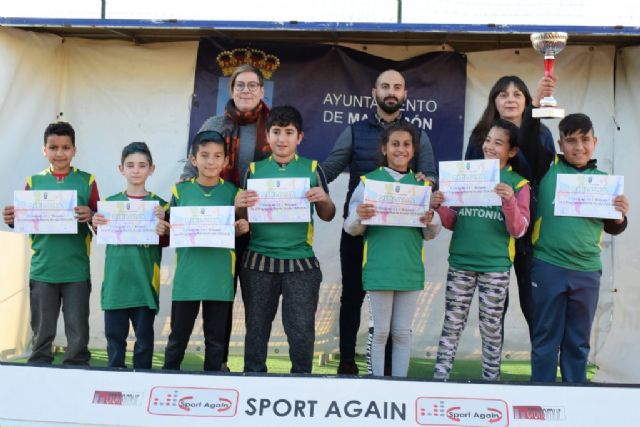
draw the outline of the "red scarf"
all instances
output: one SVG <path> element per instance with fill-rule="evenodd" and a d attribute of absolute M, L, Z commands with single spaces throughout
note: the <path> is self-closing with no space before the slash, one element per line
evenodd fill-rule
<path fill-rule="evenodd" d="M 238 158 L 240 142 L 240 127 L 249 124 L 256 123 L 256 137 L 254 155 L 253 161 L 262 160 L 268 156 L 270 149 L 266 139 L 265 128 L 265 123 L 269 110 L 268 106 L 261 100 L 259 104 L 253 110 L 246 112 L 241 112 L 236 109 L 233 99 L 230 99 L 225 106 L 225 116 L 221 132 L 226 141 L 229 157 L 229 162 L 228 166 L 221 174 L 222 178 L 231 182 L 239 187 L 240 179 L 238 167 Z M 248 141 L 241 142 L 245 144 L 251 143 Z"/>

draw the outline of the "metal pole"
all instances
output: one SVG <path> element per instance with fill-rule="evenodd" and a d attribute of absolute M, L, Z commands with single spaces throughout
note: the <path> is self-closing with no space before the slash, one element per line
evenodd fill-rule
<path fill-rule="evenodd" d="M 101 19 L 105 19 L 106 15 L 106 0 L 101 0 Z"/>
<path fill-rule="evenodd" d="M 397 0 L 397 23 L 402 23 L 402 0 Z"/>

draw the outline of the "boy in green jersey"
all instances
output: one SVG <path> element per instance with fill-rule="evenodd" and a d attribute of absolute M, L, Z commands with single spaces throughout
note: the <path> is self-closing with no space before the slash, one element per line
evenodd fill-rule
<path fill-rule="evenodd" d="M 603 232 L 615 235 L 625 230 L 627 223 L 628 200 L 624 195 L 616 196 L 611 204 L 622 214 L 619 220 L 581 217 L 555 216 L 554 209 L 556 184 L 559 174 L 602 175 L 606 173 L 598 170 L 593 154 L 598 142 L 590 118 L 583 114 L 570 114 L 559 122 L 560 139 L 558 143 L 562 154 L 554 155 L 538 145 L 536 141 L 525 140 L 522 146 L 524 153 L 532 167 L 533 177 L 539 186 L 539 200 L 532 238 L 534 246 L 534 260 L 532 270 L 532 290 L 535 309 L 531 356 L 532 370 L 531 380 L 538 382 L 555 382 L 559 362 L 563 382 L 586 383 L 586 369 L 590 347 L 590 335 L 598 300 L 601 273 L 600 244 Z M 523 123 L 527 135 L 534 135 L 540 120 L 532 119 L 530 109 L 525 112 Z M 541 85 L 553 86 L 552 78 L 544 78 Z"/>
<path fill-rule="evenodd" d="M 130 323 L 133 327 L 136 337 L 133 358 L 133 369 L 151 369 L 154 344 L 154 320 L 159 308 L 158 304 L 160 280 L 161 247 L 167 245 L 168 241 L 164 238 L 160 245 L 107 245 L 105 258 L 104 277 L 101 292 L 101 306 L 104 311 L 105 332 L 109 367 L 125 367 L 125 355 Z M 126 190 L 108 197 L 106 201 L 154 201 L 158 203 L 155 209 L 155 214 L 158 219 L 164 219 L 169 206 L 167 202 L 155 194 L 148 191 L 145 186 L 147 178 L 152 175 L 155 169 L 149 147 L 143 142 L 134 142 L 123 148 L 119 169 L 127 182 Z M 94 226 L 107 224 L 108 220 L 100 213 L 95 214 L 92 222 Z"/>
<path fill-rule="evenodd" d="M 315 316 L 322 277 L 319 264 L 312 249 L 313 224 L 311 214 L 307 222 L 283 223 L 252 223 L 249 248 L 245 253 L 240 274 L 244 300 L 246 328 L 244 366 L 244 372 L 266 372 L 267 349 L 272 325 L 281 295 L 283 308 L 282 319 L 289 346 L 293 373 L 311 373 L 315 335 Z M 305 197 L 323 221 L 330 221 L 335 214 L 335 207 L 328 194 L 328 188 L 324 174 L 317 162 L 297 155 L 296 148 L 303 139 L 301 114 L 294 108 L 286 105 L 272 109 L 266 121 L 267 137 L 272 153 L 270 157 L 262 161 L 251 163 L 244 180 L 246 189 L 248 179 L 286 178 L 309 178 L 310 188 Z M 236 207 L 242 216 L 246 215 L 246 208 L 255 206 L 258 201 L 258 192 L 251 190 L 241 191 L 236 199 Z"/>
<path fill-rule="evenodd" d="M 173 284 L 171 319 L 171 331 L 165 351 L 165 360 L 163 369 L 179 370 L 201 305 L 205 348 L 204 371 L 221 371 L 223 362 L 228 315 L 234 296 L 234 279 L 235 253 L 234 249 L 211 247 L 184 247 L 176 249 L 176 267 Z M 189 206 L 233 206 L 238 187 L 219 177 L 229 161 L 227 146 L 222 135 L 215 131 L 204 131 L 197 134 L 191 147 L 190 160 L 198 173 L 197 178 L 175 184 L 172 191 L 171 207 Z M 235 222 L 236 236 L 249 232 L 249 224 L 243 219 Z M 160 235 L 169 234 L 170 223 L 161 219 L 158 224 L 157 230 Z"/>
<path fill-rule="evenodd" d="M 32 252 L 29 281 L 32 337 L 32 353 L 28 361 L 32 364 L 51 364 L 53 360 L 52 344 L 56 334 L 57 320 L 62 307 L 67 343 L 63 364 L 72 365 L 89 365 L 90 353 L 87 347 L 89 339 L 89 298 L 91 289 L 89 265 L 89 254 L 91 233 L 87 224 L 97 209 L 98 191 L 94 176 L 70 165 L 76 153 L 75 131 L 68 122 L 51 123 L 45 130 L 43 153 L 49 163 L 49 168 L 28 178 L 25 190 L 75 190 L 77 195 L 76 217 L 79 223 L 77 234 L 37 234 L 29 236 Z M 13 206 L 6 206 L 3 211 L 4 222 L 12 227 L 15 215 Z"/>

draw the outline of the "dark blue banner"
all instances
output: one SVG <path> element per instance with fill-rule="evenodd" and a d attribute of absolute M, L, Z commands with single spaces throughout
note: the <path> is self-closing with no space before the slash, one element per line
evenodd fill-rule
<path fill-rule="evenodd" d="M 338 136 L 347 125 L 372 114 L 375 107 L 375 101 L 371 93 L 377 75 L 387 69 L 396 69 L 404 75 L 409 96 L 404 107 L 405 116 L 425 131 L 431 140 L 437 161 L 460 159 L 462 155 L 466 77 L 466 56 L 457 53 L 447 52 L 428 53 L 403 61 L 392 61 L 337 45 L 240 42 L 212 39 L 201 39 L 199 46 L 190 123 L 190 141 L 207 117 L 223 114 L 226 101 L 231 97 L 228 91 L 228 77 L 223 77 L 221 66 L 215 61 L 219 53 L 239 48 L 258 49 L 279 59 L 280 65 L 265 85 L 265 102 L 270 106 L 288 104 L 298 108 L 303 116 L 305 137 L 299 148 L 299 154 L 322 161 L 326 158 Z"/>

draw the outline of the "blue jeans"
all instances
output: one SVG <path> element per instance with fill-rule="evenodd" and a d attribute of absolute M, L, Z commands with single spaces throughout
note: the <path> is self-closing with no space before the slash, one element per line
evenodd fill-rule
<path fill-rule="evenodd" d="M 560 366 L 563 382 L 578 383 L 586 383 L 586 370 L 590 348 L 590 335 L 598 300 L 601 271 L 585 272 L 570 270 L 547 263 L 538 259 L 534 259 L 532 270 L 532 294 L 535 307 L 531 359 L 532 369 L 531 382 L 555 382 L 559 358 Z"/>
<path fill-rule="evenodd" d="M 105 332 L 107 343 L 108 367 L 125 367 L 126 340 L 129 335 L 130 321 L 135 333 L 136 341 L 134 346 L 133 363 L 133 369 L 151 369 L 152 365 L 154 342 L 154 331 L 153 327 L 156 311 L 147 307 L 133 307 L 135 308 L 108 310 L 104 310 Z"/>

